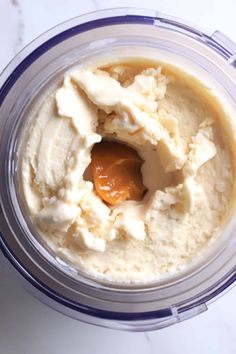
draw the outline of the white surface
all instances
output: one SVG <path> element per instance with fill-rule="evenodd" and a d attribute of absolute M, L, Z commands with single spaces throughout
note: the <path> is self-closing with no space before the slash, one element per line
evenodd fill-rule
<path fill-rule="evenodd" d="M 40 303 L 29 295 L 22 289 L 0 269 L 0 354 L 48 354 L 100 353 L 104 354 L 129 353 L 141 354 L 158 353 L 165 354 L 174 353 L 209 354 L 236 353 L 236 308 L 235 304 L 236 288 L 211 305 L 208 311 L 190 320 L 157 332 L 145 333 L 124 333 L 83 324 L 59 314 Z M 54 25 L 73 16 L 97 9 L 106 7 L 108 0 L 89 0 L 85 1 L 71 0 L 42 0 L 38 1 L 26 0 L 0 0 L 0 41 L 1 45 L 0 70 L 5 66 L 15 53 L 31 40 Z M 211 30 L 219 29 L 236 41 L 236 31 L 235 22 L 236 4 L 235 0 L 216 1 L 212 0 L 164 0 L 160 1 L 156 0 L 113 0 L 108 2 L 110 7 L 121 6 L 153 7 L 162 12 L 177 16 Z"/>

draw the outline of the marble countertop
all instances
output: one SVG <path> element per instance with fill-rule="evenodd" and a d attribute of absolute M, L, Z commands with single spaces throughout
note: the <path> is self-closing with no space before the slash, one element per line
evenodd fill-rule
<path fill-rule="evenodd" d="M 88 354 L 92 353 L 113 354 L 120 353 L 153 354 L 157 352 L 161 354 L 177 353 L 206 354 L 236 354 L 236 308 L 235 304 L 236 292 L 236 287 L 213 303 L 205 313 L 179 324 L 159 331 L 147 333 L 125 333 L 83 324 L 60 314 L 42 304 L 27 293 L 0 268 L 0 354 L 40 354 L 45 353 L 68 354 L 81 353 Z M 235 0 L 200 0 L 196 1 L 190 0 L 109 0 L 89 0 L 85 1 L 71 0 L 42 0 L 38 1 L 26 0 L 0 0 L 0 41 L 1 45 L 0 72 L 17 52 L 25 45 L 44 31 L 57 24 L 76 15 L 99 9 L 106 8 L 109 2 L 109 7 L 123 6 L 155 8 L 159 11 L 182 18 L 199 26 L 208 29 L 213 32 L 217 28 L 236 41 L 236 31 L 235 22 L 236 4 Z"/>

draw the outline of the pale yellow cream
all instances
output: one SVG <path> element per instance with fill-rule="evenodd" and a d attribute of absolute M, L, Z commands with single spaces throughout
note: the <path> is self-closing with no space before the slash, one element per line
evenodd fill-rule
<path fill-rule="evenodd" d="M 201 253 L 219 232 L 232 204 L 234 167 L 233 143 L 225 133 L 223 111 L 215 98 L 199 81 L 175 68 L 161 70 L 161 66 L 139 64 L 131 61 L 98 68 L 78 67 L 67 73 L 61 86 L 45 99 L 34 118 L 29 137 L 23 151 L 22 168 L 22 182 L 25 200 L 31 217 L 39 232 L 57 255 L 70 262 L 80 270 L 98 278 L 121 282 L 145 282 L 157 280 L 164 276 L 173 274 L 185 267 Z M 126 201 L 115 207 L 109 207 L 95 193 L 92 181 L 85 178 L 85 172 L 91 161 L 91 150 L 94 144 L 100 142 L 102 138 L 114 139 L 128 144 L 136 149 L 144 161 L 142 168 L 143 182 L 148 190 L 142 202 Z"/>

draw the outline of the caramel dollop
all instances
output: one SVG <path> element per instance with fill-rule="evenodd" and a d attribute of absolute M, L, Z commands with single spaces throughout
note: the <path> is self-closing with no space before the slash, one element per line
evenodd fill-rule
<path fill-rule="evenodd" d="M 141 166 L 143 161 L 135 150 L 128 146 L 117 142 L 107 141 L 104 140 L 94 146 L 91 153 L 91 162 L 93 182 L 97 193 L 103 201 L 111 205 L 116 205 L 126 200 L 133 200 L 138 201 L 142 199 L 145 192 L 145 188 L 142 181 Z"/>

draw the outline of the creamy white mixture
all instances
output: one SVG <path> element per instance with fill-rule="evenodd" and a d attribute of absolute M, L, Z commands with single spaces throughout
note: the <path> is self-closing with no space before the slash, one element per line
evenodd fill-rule
<path fill-rule="evenodd" d="M 181 270 L 201 253 L 218 233 L 230 209 L 234 187 L 233 180 L 235 162 L 232 151 L 234 142 L 230 141 L 224 128 L 223 111 L 212 94 L 196 79 L 175 68 L 162 68 L 157 65 L 132 61 L 98 68 L 78 67 L 66 74 L 60 87 L 46 98 L 34 118 L 27 143 L 24 148 L 22 163 L 22 183 L 25 200 L 31 217 L 40 233 L 56 254 L 65 259 L 87 274 L 103 279 L 122 282 L 149 282 Z M 144 161 L 142 168 L 143 182 L 148 190 L 142 202 L 126 201 L 114 207 L 107 206 L 96 193 L 92 182 L 85 179 L 85 171 L 91 161 L 91 150 L 94 144 L 100 142 L 103 137 L 120 141 L 135 148 Z"/>

